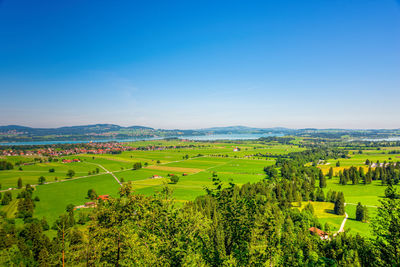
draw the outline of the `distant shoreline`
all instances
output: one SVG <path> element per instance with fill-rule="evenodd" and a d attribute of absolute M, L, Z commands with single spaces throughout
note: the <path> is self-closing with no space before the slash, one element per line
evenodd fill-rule
<path fill-rule="evenodd" d="M 172 138 L 185 139 L 196 141 L 204 141 L 227 140 L 251 140 L 257 139 L 261 137 L 278 136 L 283 136 L 283 134 L 214 134 L 210 135 L 183 136 L 156 137 L 131 138 L 129 139 L 114 139 L 88 140 L 68 140 L 40 141 L 36 141 L 6 142 L 0 143 L 0 146 L 11 146 L 34 145 L 42 145 L 65 144 L 72 144 L 91 143 L 120 142 L 132 142 L 152 140 L 160 140 Z"/>

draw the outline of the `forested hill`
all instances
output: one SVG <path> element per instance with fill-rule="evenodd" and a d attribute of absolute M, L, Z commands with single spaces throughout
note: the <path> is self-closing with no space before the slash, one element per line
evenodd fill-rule
<path fill-rule="evenodd" d="M 394 129 L 390 130 L 386 129 L 356 130 L 358 129 L 315 129 L 311 128 L 303 129 L 292 129 L 279 127 L 269 128 L 258 128 L 242 126 L 235 126 L 219 127 L 196 129 L 159 129 L 143 126 L 130 126 L 126 127 L 113 124 L 92 124 L 94 125 L 68 126 L 56 128 L 35 128 L 16 125 L 0 126 L 0 142 L 37 141 L 72 140 L 70 139 L 81 140 L 88 140 L 103 139 L 106 137 L 111 137 L 117 139 L 124 139 L 132 137 L 165 137 L 188 136 L 216 134 L 261 134 L 284 135 L 318 138 L 325 138 L 343 140 L 377 138 L 400 138 L 400 129 Z"/>
<path fill-rule="evenodd" d="M 96 124 L 92 125 L 72 126 L 58 127 L 60 128 L 35 128 L 16 125 L 0 126 L 0 132 L 4 133 L 7 132 L 17 132 L 22 134 L 31 135 L 72 135 L 77 134 L 100 133 L 104 133 L 116 131 L 127 130 L 154 130 L 153 128 L 141 126 L 137 126 L 123 127 L 118 125 L 112 124 Z"/>

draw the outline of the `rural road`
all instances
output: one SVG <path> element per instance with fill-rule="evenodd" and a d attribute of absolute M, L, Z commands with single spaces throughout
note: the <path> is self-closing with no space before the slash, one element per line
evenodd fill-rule
<path fill-rule="evenodd" d="M 334 235 L 335 236 L 341 232 L 344 232 L 344 228 L 347 220 L 349 216 L 348 215 L 346 211 L 345 213 L 345 217 L 342 222 L 340 228 Z M 345 205 L 350 203 L 345 203 L 344 206 L 347 206 Z"/>
<path fill-rule="evenodd" d="M 108 174 L 112 175 L 115 180 L 117 181 L 120 186 L 122 186 L 122 184 L 119 180 L 114 174 L 115 173 L 111 172 L 101 165 L 99 164 L 87 162 L 88 163 L 96 165 L 100 167 Z"/>
<path fill-rule="evenodd" d="M 337 233 L 343 232 L 344 230 L 345 224 L 348 218 L 349 217 L 347 213 L 345 211 L 345 216 L 344 220 L 343 220 L 339 230 Z"/>

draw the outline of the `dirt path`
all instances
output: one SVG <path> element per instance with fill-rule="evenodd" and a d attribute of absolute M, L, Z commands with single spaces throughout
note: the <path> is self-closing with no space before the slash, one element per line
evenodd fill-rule
<path fill-rule="evenodd" d="M 340 228 L 334 235 L 335 236 L 340 233 L 343 232 L 344 232 L 344 228 L 347 220 L 349 216 L 348 215 L 346 211 L 345 213 L 345 217 L 342 222 Z M 346 205 L 347 204 L 349 203 L 345 203 L 345 207 Z"/>
<path fill-rule="evenodd" d="M 343 220 L 339 230 L 337 233 L 344 232 L 344 230 L 345 224 L 348 218 L 349 217 L 347 213 L 345 211 L 345 216 L 344 220 Z"/>
<path fill-rule="evenodd" d="M 92 164 L 96 165 L 103 169 L 106 173 L 111 175 L 116 180 L 121 187 L 122 185 L 122 184 L 119 180 L 114 174 L 114 173 L 109 171 L 103 166 L 99 164 L 95 163 L 89 163 Z"/>

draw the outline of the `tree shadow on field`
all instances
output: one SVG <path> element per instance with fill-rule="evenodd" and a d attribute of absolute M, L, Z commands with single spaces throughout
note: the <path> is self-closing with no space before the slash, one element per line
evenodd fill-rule
<path fill-rule="evenodd" d="M 324 209 L 324 212 L 327 213 L 331 214 L 336 215 L 333 209 Z"/>

